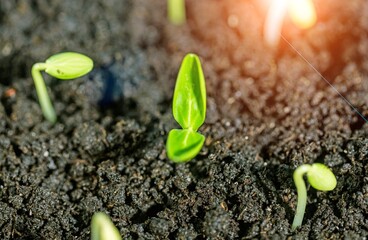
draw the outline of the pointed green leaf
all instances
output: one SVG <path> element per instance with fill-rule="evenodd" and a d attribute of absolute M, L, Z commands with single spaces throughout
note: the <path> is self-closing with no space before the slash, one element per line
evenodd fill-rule
<path fill-rule="evenodd" d="M 168 157 L 173 161 L 179 163 L 188 161 L 195 157 L 199 152 L 204 144 L 205 138 L 202 134 L 190 130 L 182 129 L 184 130 L 178 129 L 172 129 L 169 133 L 166 146 L 167 152 Z"/>
<path fill-rule="evenodd" d="M 174 93 L 173 102 L 173 114 L 175 119 L 180 125 L 184 129 L 190 129 L 196 132 L 203 123 L 205 119 L 206 109 L 206 90 L 204 77 L 200 61 L 198 56 L 190 53 L 186 55 L 182 62 L 177 79 Z"/>
<path fill-rule="evenodd" d="M 46 60 L 46 67 L 45 71 L 52 76 L 59 79 L 66 80 L 77 78 L 82 76 L 86 74 L 92 70 L 93 66 L 93 61 L 88 57 L 82 54 L 73 52 L 63 52 L 65 53 L 60 53 L 52 56 Z"/>
<path fill-rule="evenodd" d="M 336 186 L 337 183 L 336 178 L 332 171 L 326 166 L 324 164 L 318 163 L 314 163 L 311 167 L 307 174 L 307 176 L 308 180 L 312 187 L 318 190 L 325 191 L 329 191 L 333 190 Z"/>

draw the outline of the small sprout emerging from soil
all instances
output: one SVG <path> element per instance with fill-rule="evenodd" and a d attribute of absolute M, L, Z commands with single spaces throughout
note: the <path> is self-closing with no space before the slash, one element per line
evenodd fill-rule
<path fill-rule="evenodd" d="M 92 70 L 93 66 L 93 61 L 88 57 L 82 54 L 73 52 L 65 52 L 54 55 L 49 58 L 43 63 L 37 63 L 33 65 L 32 70 L 32 75 L 43 114 L 46 119 L 51 123 L 55 123 L 57 119 L 56 114 L 48 94 L 44 80 L 40 71 L 44 71 L 50 75 L 56 78 L 64 80 L 68 80 L 80 77 L 86 74 Z"/>
<path fill-rule="evenodd" d="M 175 162 L 185 162 L 190 160 L 198 154 L 202 147 L 205 140 L 205 137 L 197 131 L 204 122 L 206 113 L 206 92 L 205 81 L 200 61 L 197 55 L 191 53 L 186 55 L 182 62 L 179 72 L 174 92 L 173 103 L 173 115 L 175 119 L 183 129 L 174 129 L 169 132 L 166 146 L 167 150 L 167 154 L 170 159 Z"/>
<path fill-rule="evenodd" d="M 185 1 L 186 0 L 167 0 L 167 4 L 168 18 L 171 23 L 177 25 L 181 25 L 185 23 L 186 21 Z"/>
<path fill-rule="evenodd" d="M 315 163 L 311 165 L 306 164 L 299 166 L 294 172 L 293 177 L 297 190 L 298 199 L 296 213 L 292 225 L 292 230 L 294 230 L 302 224 L 303 219 L 306 206 L 307 198 L 307 192 L 303 177 L 304 174 L 307 174 L 308 181 L 312 187 L 318 190 L 323 191 L 329 191 L 333 190 L 336 186 L 337 182 L 334 174 L 328 167 L 323 164 L 319 163 Z"/>
<path fill-rule="evenodd" d="M 122 239 L 118 230 L 115 226 L 111 220 L 108 215 L 102 212 L 95 212 L 92 218 L 91 225 L 91 240 L 120 240 Z"/>

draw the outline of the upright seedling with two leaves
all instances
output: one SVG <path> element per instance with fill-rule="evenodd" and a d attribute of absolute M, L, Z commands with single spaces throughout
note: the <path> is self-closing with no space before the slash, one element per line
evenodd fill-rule
<path fill-rule="evenodd" d="M 40 71 L 44 71 L 50 75 L 56 78 L 64 80 L 69 80 L 77 78 L 82 76 L 86 74 L 92 70 L 93 66 L 93 61 L 88 57 L 84 55 L 78 53 L 72 52 L 65 52 L 54 55 L 49 58 L 43 63 L 37 63 L 33 65 L 32 70 L 32 75 L 35 85 L 39 101 L 44 116 L 50 123 L 55 123 L 57 119 L 56 114 L 47 91 L 46 86 Z"/>
<path fill-rule="evenodd" d="M 202 147 L 205 140 L 205 137 L 197 131 L 204 122 L 206 113 L 206 92 L 205 81 L 200 61 L 197 55 L 191 53 L 186 55 L 182 62 L 179 72 L 174 92 L 172 109 L 174 118 L 183 129 L 174 129 L 169 132 L 166 146 L 167 150 L 167 154 L 170 159 L 175 162 L 185 162 L 190 160 L 198 154 Z"/>

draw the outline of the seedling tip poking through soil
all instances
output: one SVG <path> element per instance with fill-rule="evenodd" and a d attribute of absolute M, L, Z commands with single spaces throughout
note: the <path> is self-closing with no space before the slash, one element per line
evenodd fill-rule
<path fill-rule="evenodd" d="M 170 159 L 175 162 L 185 162 L 190 160 L 198 154 L 202 147 L 205 140 L 205 137 L 197 131 L 204 122 L 206 113 L 206 92 L 205 81 L 200 61 L 197 55 L 191 53 L 186 55 L 182 62 L 179 72 L 174 92 L 173 103 L 173 115 L 175 119 L 183 129 L 174 129 L 169 132 L 166 146 L 167 150 L 167 154 Z"/>
<path fill-rule="evenodd" d="M 82 54 L 73 52 L 65 52 L 54 55 L 49 58 L 43 63 L 37 63 L 33 65 L 32 70 L 32 75 L 35 85 L 40 105 L 44 116 L 50 123 L 55 123 L 57 119 L 56 114 L 48 94 L 46 86 L 44 80 L 40 71 L 44 71 L 50 75 L 56 78 L 64 80 L 68 80 L 80 77 L 86 74 L 92 70 L 93 66 L 93 61 L 88 57 Z"/>
<path fill-rule="evenodd" d="M 91 240 L 120 240 L 122 239 L 118 230 L 115 226 L 111 220 L 108 215 L 102 212 L 97 212 L 92 216 L 91 227 Z"/>
<path fill-rule="evenodd" d="M 167 6 L 168 18 L 171 23 L 177 25 L 181 25 L 185 23 L 186 21 L 185 1 L 186 0 L 167 0 Z"/>
<path fill-rule="evenodd" d="M 331 170 L 323 164 L 319 163 L 315 163 L 311 165 L 306 164 L 299 166 L 294 172 L 293 177 L 297 190 L 297 194 L 298 196 L 296 213 L 292 225 L 292 230 L 294 230 L 301 225 L 304 215 L 306 206 L 307 198 L 307 192 L 303 177 L 304 174 L 307 174 L 308 181 L 312 187 L 318 190 L 325 191 L 329 191 L 333 190 L 336 186 L 337 182 L 335 176 Z"/>

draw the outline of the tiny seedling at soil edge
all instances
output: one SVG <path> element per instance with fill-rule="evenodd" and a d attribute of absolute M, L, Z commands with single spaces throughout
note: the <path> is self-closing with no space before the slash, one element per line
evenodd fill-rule
<path fill-rule="evenodd" d="M 186 21 L 185 1 L 186 0 L 167 0 L 167 4 L 168 18 L 171 23 L 177 25 L 181 25 L 185 23 Z"/>
<path fill-rule="evenodd" d="M 337 183 L 336 178 L 332 171 L 327 167 L 323 164 L 319 163 L 315 163 L 311 165 L 306 164 L 299 166 L 294 172 L 293 177 L 297 190 L 297 194 L 298 196 L 296 213 L 292 225 L 292 230 L 294 230 L 301 225 L 304 215 L 306 206 L 307 198 L 307 192 L 305 184 L 303 179 L 303 175 L 307 174 L 308 181 L 312 187 L 318 190 L 323 191 L 330 191 L 335 188 Z"/>
<path fill-rule="evenodd" d="M 118 230 L 115 226 L 111 220 L 108 215 L 102 212 L 97 212 L 92 216 L 91 227 L 91 240 L 120 240 L 122 239 Z"/>
<path fill-rule="evenodd" d="M 43 114 L 48 121 L 52 123 L 55 123 L 57 119 L 56 114 L 47 91 L 46 85 L 42 76 L 41 71 L 44 71 L 50 75 L 56 78 L 64 80 L 69 80 L 77 78 L 82 76 L 86 74 L 92 70 L 93 66 L 93 61 L 88 57 L 82 54 L 73 52 L 65 52 L 54 55 L 49 58 L 43 63 L 37 63 L 33 65 L 32 70 L 32 75 L 35 85 L 40 104 Z"/>
<path fill-rule="evenodd" d="M 205 137 L 197 131 L 204 122 L 206 113 L 206 92 L 205 81 L 199 57 L 194 54 L 190 53 L 185 56 L 182 62 L 177 79 L 174 93 L 172 110 L 175 119 L 183 129 L 174 129 L 169 132 L 166 147 L 168 157 L 175 162 L 185 162 L 190 160 L 198 154 L 202 147 L 205 140 Z"/>

